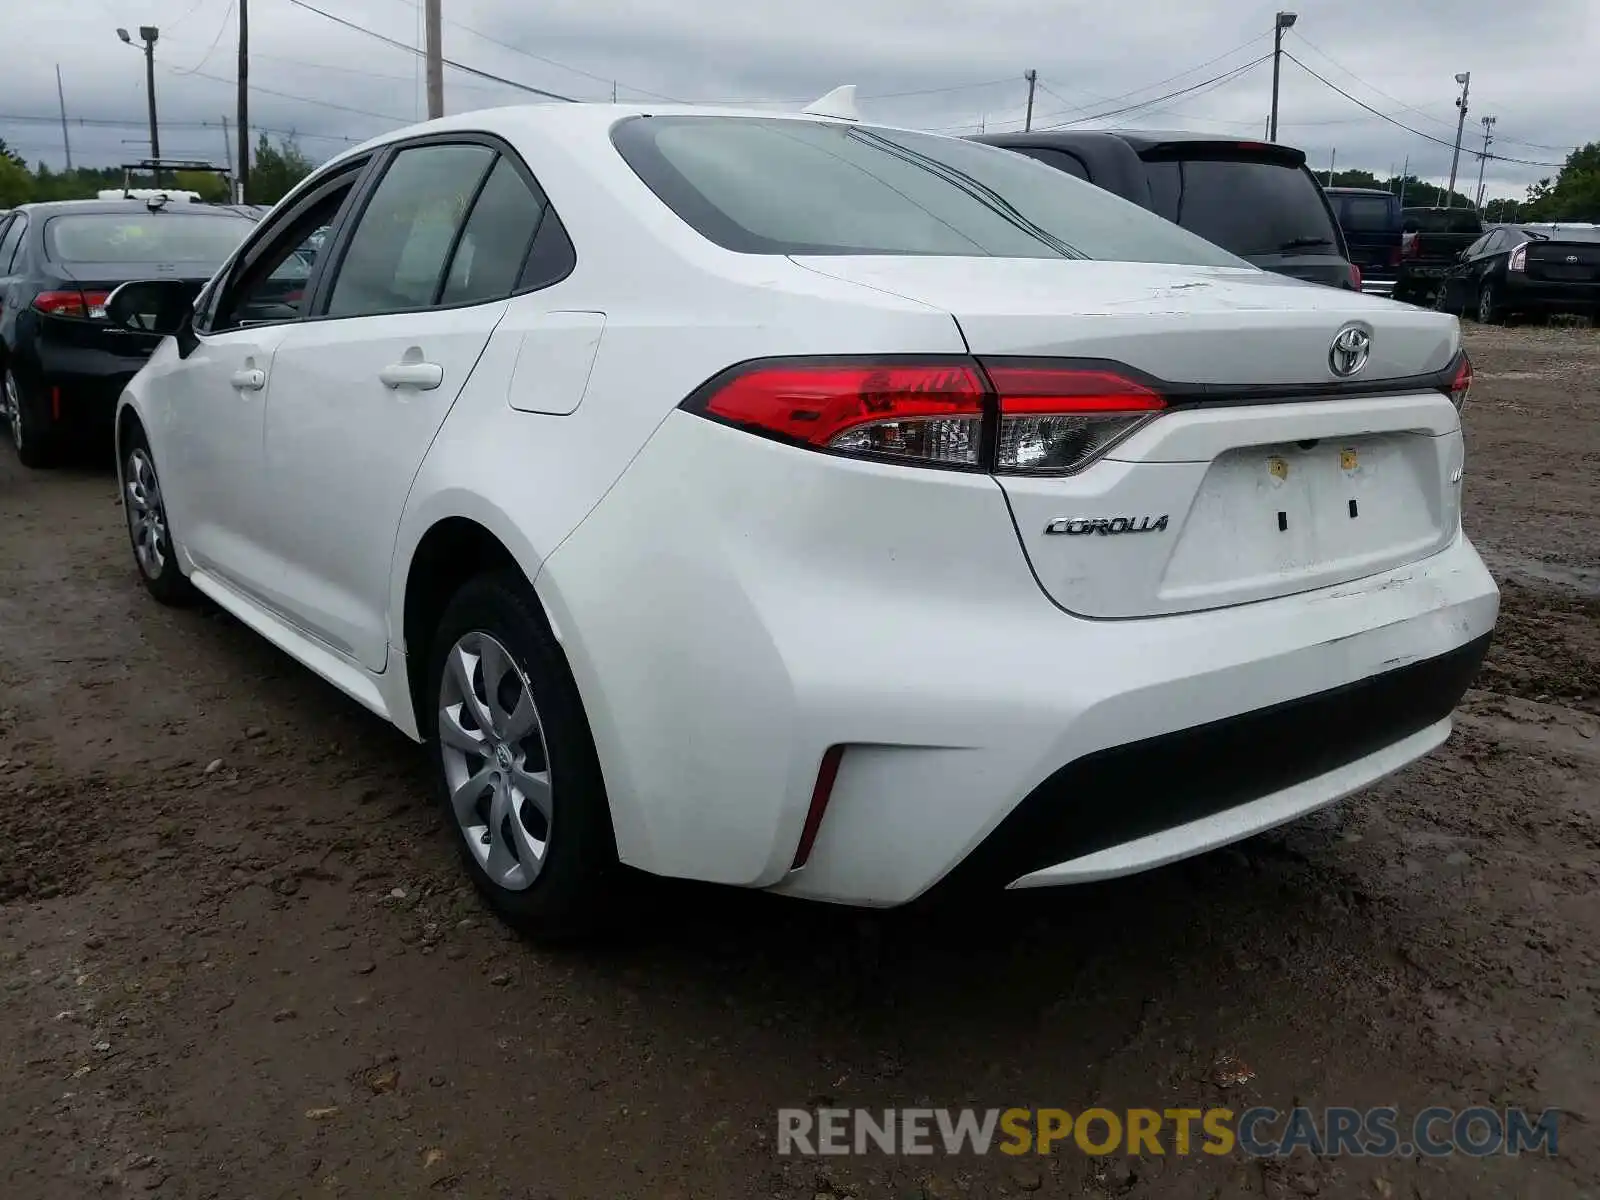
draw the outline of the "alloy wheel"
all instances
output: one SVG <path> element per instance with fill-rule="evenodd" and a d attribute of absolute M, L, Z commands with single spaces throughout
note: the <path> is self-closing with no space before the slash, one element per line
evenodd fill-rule
<path fill-rule="evenodd" d="M 502 643 L 488 633 L 477 631 L 464 634 L 450 650 L 440 685 L 438 704 L 439 747 L 450 804 L 468 849 L 491 882 L 510 891 L 524 891 L 536 881 L 548 858 L 553 820 L 553 786 L 542 725 L 525 672 Z"/>
<path fill-rule="evenodd" d="M 1480 291 L 1478 301 L 1477 319 L 1480 324 L 1493 324 L 1495 312 L 1493 290 L 1489 285 L 1485 285 Z"/>
<path fill-rule="evenodd" d="M 136 446 L 129 454 L 126 466 L 126 511 L 136 559 L 143 574 L 151 581 L 159 578 L 166 564 L 169 547 L 166 518 L 158 480 L 153 463 L 144 447 Z"/>
<path fill-rule="evenodd" d="M 24 449 L 24 432 L 22 420 L 20 396 L 14 377 L 9 370 L 4 373 L 4 414 L 8 422 L 16 449 L 20 454 Z"/>

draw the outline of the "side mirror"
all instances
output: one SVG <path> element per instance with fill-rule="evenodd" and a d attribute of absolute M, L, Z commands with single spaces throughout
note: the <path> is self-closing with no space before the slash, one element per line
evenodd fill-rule
<path fill-rule="evenodd" d="M 192 317 L 193 286 L 177 280 L 138 280 L 121 284 L 110 293 L 105 303 L 106 319 L 114 325 L 135 332 L 174 335 L 181 333 Z"/>

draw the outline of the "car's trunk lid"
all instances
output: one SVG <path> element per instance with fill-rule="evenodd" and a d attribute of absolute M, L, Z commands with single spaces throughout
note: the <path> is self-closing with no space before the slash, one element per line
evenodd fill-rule
<path fill-rule="evenodd" d="M 1119 363 L 1170 396 L 1171 410 L 1141 427 L 1096 464 L 1069 476 L 1000 475 L 1023 547 L 1043 590 L 1062 607 L 1080 615 L 1107 618 L 1150 616 L 1237 604 L 1355 580 L 1430 554 L 1447 545 L 1458 527 L 1460 448 L 1456 412 L 1435 383 L 1459 350 L 1457 324 L 1448 316 L 1247 270 L 1083 261 L 841 257 L 796 260 L 809 269 L 926 303 L 952 313 L 977 359 L 1086 360 L 1111 370 Z M 1370 335 L 1370 357 L 1346 380 L 1333 371 L 1333 342 L 1351 325 Z"/>
<path fill-rule="evenodd" d="M 1600 242 L 1551 240 L 1527 242 L 1525 270 L 1530 279 L 1555 282 L 1591 282 L 1600 280 Z"/>

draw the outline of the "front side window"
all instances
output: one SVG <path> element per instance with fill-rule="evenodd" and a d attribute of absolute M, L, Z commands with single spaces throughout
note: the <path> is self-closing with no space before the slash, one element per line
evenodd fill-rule
<path fill-rule="evenodd" d="M 760 117 L 668 116 L 629 118 L 613 128 L 613 142 L 625 161 L 666 206 L 704 237 L 730 250 L 758 254 L 982 256 L 1032 258 L 1082 258 L 1242 267 L 1240 260 L 1101 189 L 1014 152 L 960 139 L 835 122 Z"/>
<path fill-rule="evenodd" d="M 329 317 L 350 317 L 426 309 L 436 302 L 455 240 L 480 181 L 497 153 L 484 145 L 421 145 L 402 150 L 392 161 L 358 221 L 340 263 L 326 311 Z M 518 246 L 517 266 L 524 246 Z"/>
<path fill-rule="evenodd" d="M 297 320 L 305 314 L 309 298 L 310 275 L 316 259 L 316 247 L 348 198 L 356 180 L 354 172 L 342 184 L 334 187 L 283 227 L 270 232 L 259 255 L 238 275 L 223 301 L 216 328 Z"/>

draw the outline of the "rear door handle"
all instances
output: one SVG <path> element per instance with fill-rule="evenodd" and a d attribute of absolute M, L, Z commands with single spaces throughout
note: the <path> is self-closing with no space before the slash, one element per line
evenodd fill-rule
<path fill-rule="evenodd" d="M 236 370 L 230 377 L 230 381 L 233 387 L 242 391 L 258 391 L 264 388 L 266 380 L 265 372 L 258 368 Z"/>
<path fill-rule="evenodd" d="M 411 387 L 420 390 L 434 390 L 441 386 L 444 376 L 443 368 L 438 364 L 422 361 L 401 361 L 382 368 L 379 372 L 379 379 L 386 386 L 392 389 Z"/>

